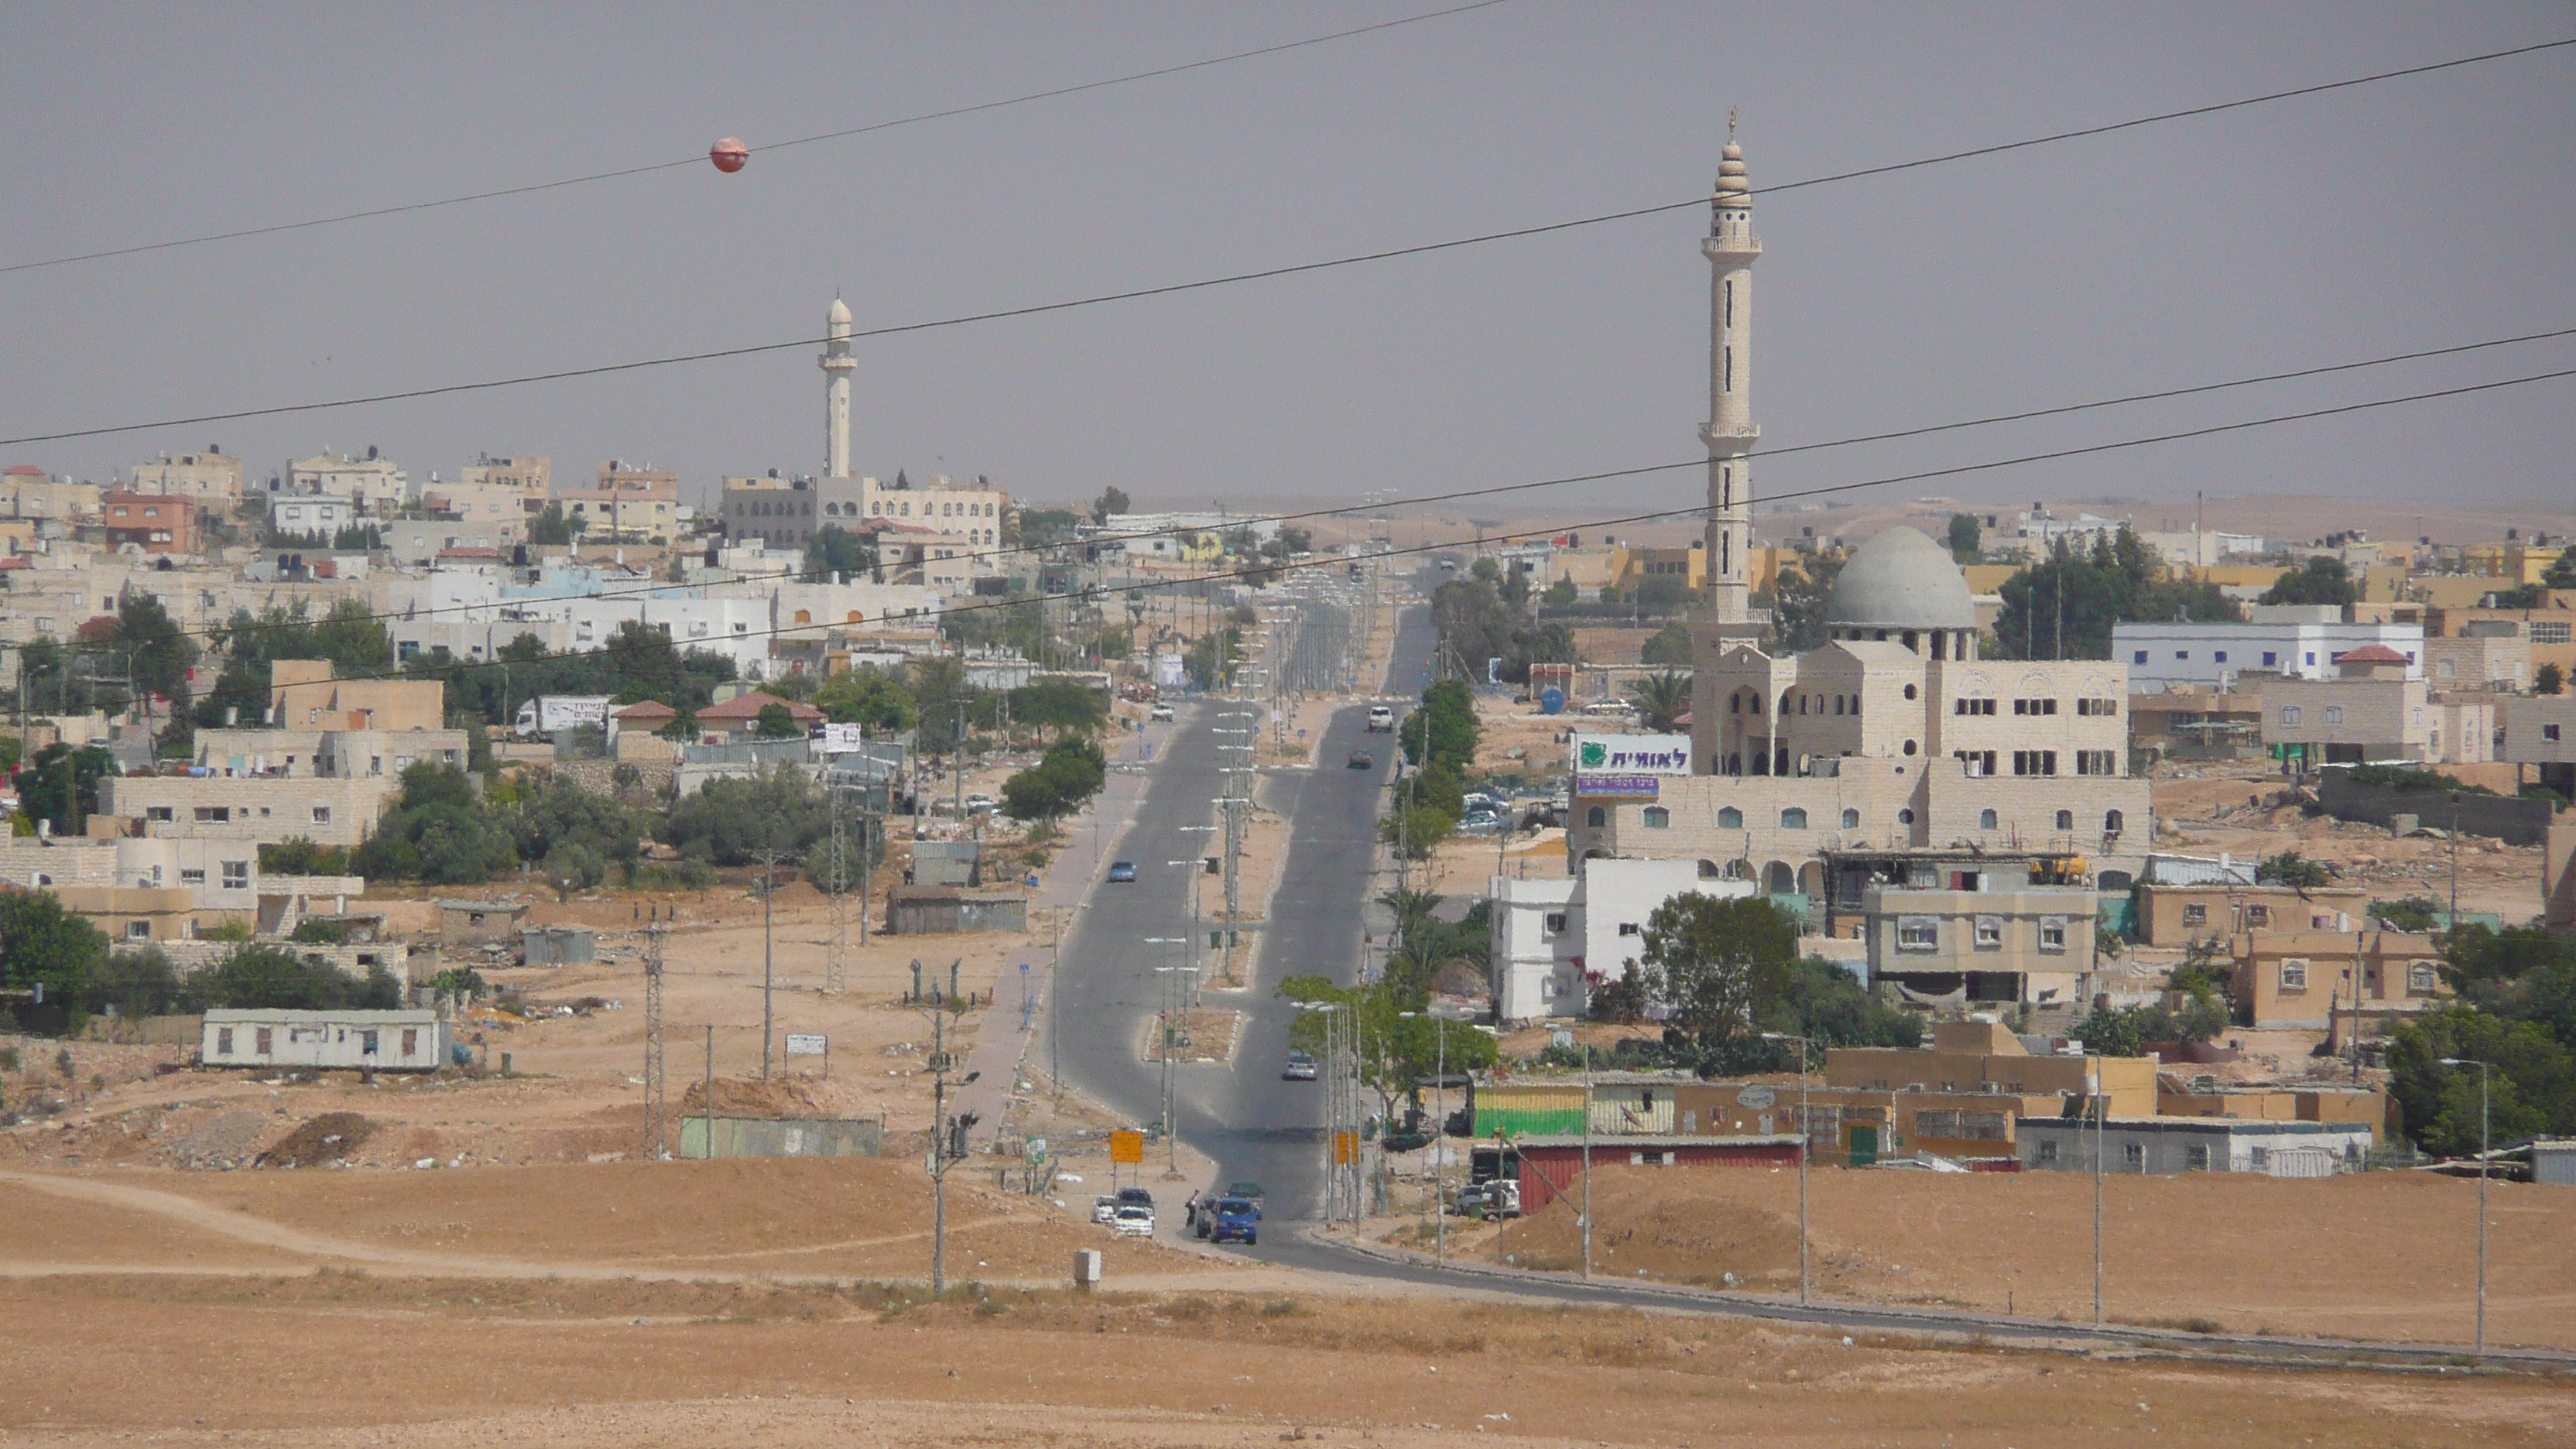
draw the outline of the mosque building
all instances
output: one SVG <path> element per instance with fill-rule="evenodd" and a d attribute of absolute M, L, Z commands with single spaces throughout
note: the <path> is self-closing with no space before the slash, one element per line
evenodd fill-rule
<path fill-rule="evenodd" d="M 1701 878 L 1750 882 L 1773 897 L 1823 894 L 1829 855 L 1977 852 L 2044 855 L 2079 866 L 2076 883 L 2122 892 L 2136 878 L 2152 835 L 2149 782 L 2128 770 L 2127 667 L 2112 660 L 2031 662 L 1982 659 L 1971 591 L 1948 550 L 1919 531 L 1898 525 L 1865 540 L 1844 566 L 1826 602 L 1827 644 L 1802 654 L 1776 652 L 1745 588 L 1753 499 L 1748 455 L 1759 432 L 1750 420 L 1751 268 L 1761 249 L 1751 230 L 1751 189 L 1740 147 L 1727 143 L 1704 252 L 1713 265 L 1708 524 L 1712 617 L 1696 623 L 1690 774 L 1617 778 L 1618 795 L 1585 795 L 1579 771 L 1569 824 L 1569 869 L 1593 858 L 1697 860 Z"/>

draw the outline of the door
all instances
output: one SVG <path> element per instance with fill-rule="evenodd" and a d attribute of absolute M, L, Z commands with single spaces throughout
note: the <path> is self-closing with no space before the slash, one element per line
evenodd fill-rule
<path fill-rule="evenodd" d="M 1849 1165 L 1856 1168 L 1874 1165 L 1878 1158 L 1879 1134 L 1875 1125 L 1854 1125 L 1849 1130 Z"/>

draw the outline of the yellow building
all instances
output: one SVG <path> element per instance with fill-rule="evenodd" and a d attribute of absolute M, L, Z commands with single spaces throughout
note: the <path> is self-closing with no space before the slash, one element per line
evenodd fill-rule
<path fill-rule="evenodd" d="M 407 731 L 444 729 L 443 684 L 436 680 L 337 680 L 328 660 L 280 660 L 271 662 L 272 724 L 285 729 Z"/>
<path fill-rule="evenodd" d="M 1696 591 L 1705 587 L 1707 582 L 1707 555 L 1704 542 L 1694 541 L 1685 547 L 1621 546 L 1622 567 L 1614 586 L 1623 591 L 1636 589 L 1646 578 L 1659 577 L 1679 580 L 1684 588 Z"/>

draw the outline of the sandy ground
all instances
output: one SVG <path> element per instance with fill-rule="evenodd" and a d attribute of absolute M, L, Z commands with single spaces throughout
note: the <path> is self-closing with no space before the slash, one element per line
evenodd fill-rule
<path fill-rule="evenodd" d="M 2105 1315 L 2119 1322 L 2396 1340 L 2468 1342 L 2474 1335 L 2476 1184 L 2427 1174 L 2383 1172 L 2304 1181 L 2212 1174 L 2104 1179 Z M 1809 1178 L 1812 1289 L 1842 1300 L 1955 1306 L 2085 1322 L 2092 1316 L 2092 1177 L 2073 1173 L 1973 1174 L 1815 1169 Z M 1597 1169 L 1593 1192 L 1595 1273 L 1794 1293 L 1799 1265 L 1795 1171 L 1643 1168 L 1622 1164 Z M 2576 1189 L 2491 1184 L 2489 1341 L 2576 1348 Z M 1582 1262 L 1577 1205 L 1565 1199 L 1498 1230 L 1452 1219 L 1450 1253 L 1569 1271 Z M 1384 1229 L 1407 1247 L 1421 1238 L 1418 1218 L 1397 1214 Z M 1422 1201 L 1418 1186 L 1403 1184 L 1390 1199 L 1408 1209 Z"/>

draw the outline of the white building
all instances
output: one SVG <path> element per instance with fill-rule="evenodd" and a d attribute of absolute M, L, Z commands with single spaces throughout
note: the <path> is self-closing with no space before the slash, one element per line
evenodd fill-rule
<path fill-rule="evenodd" d="M 435 1072 L 448 1062 L 452 1028 L 435 1010 L 346 1010 L 326 1011 L 211 1009 L 204 1016 L 201 1058 L 207 1067 L 294 1068 Z"/>
<path fill-rule="evenodd" d="M 407 474 L 389 459 L 379 457 L 371 446 L 365 459 L 326 453 L 288 462 L 282 479 L 272 478 L 270 492 L 282 495 L 328 495 L 352 500 L 361 511 L 372 515 L 389 515 L 411 499 L 411 490 Z"/>
<path fill-rule="evenodd" d="M 2405 656 L 2409 678 L 2421 679 L 2425 641 L 2421 623 L 2346 623 L 2335 605 L 2254 606 L 2245 623 L 2117 623 L 2113 629 L 2113 658 L 2127 666 L 2132 692 L 2153 693 L 2184 687 L 2223 689 L 2244 672 L 2259 671 L 2318 680 L 2340 677 L 2335 662 L 2341 655 L 2375 643 Z"/>
<path fill-rule="evenodd" d="M 354 500 L 342 495 L 272 495 L 270 507 L 272 529 L 285 534 L 332 534 L 354 522 L 359 510 Z"/>
<path fill-rule="evenodd" d="M 1529 880 L 1493 877 L 1490 889 L 1490 982 L 1498 1021 L 1513 1022 L 1553 1017 L 1582 1017 L 1591 980 L 1615 981 L 1642 955 L 1644 927 L 1656 908 L 1675 896 L 1696 893 L 1723 899 L 1751 896 L 1754 882 L 1709 879 L 1693 861 L 1595 859 L 1583 862 L 1576 878 Z"/>

